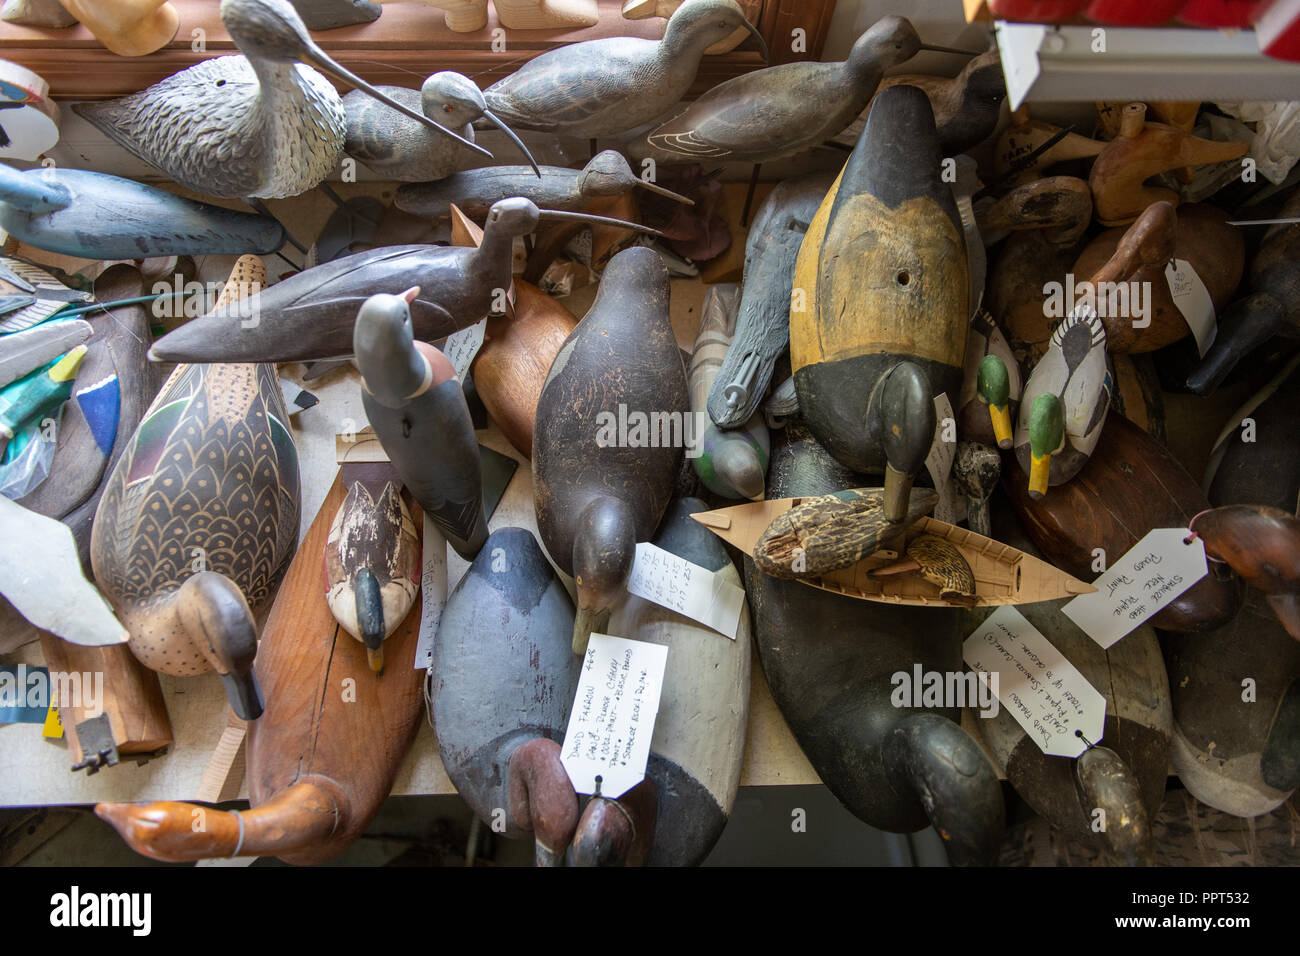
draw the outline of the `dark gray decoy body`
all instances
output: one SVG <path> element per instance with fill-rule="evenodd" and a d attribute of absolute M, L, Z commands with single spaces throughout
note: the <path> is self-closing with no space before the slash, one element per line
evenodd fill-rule
<path fill-rule="evenodd" d="M 672 119 L 655 128 L 636 149 L 638 157 L 647 156 L 663 163 L 734 161 L 760 163 L 782 158 L 819 145 L 851 124 L 871 100 L 885 70 L 911 59 L 921 47 L 920 39 L 909 20 L 890 15 L 878 21 L 858 38 L 845 61 L 828 63 L 808 61 L 788 63 L 740 75 L 713 87 Z"/>
<path fill-rule="evenodd" d="M 467 561 L 477 555 L 488 535 L 479 452 L 463 391 L 450 362 L 434 347 L 414 341 L 408 297 L 415 297 L 413 288 L 404 296 L 378 294 L 363 304 L 356 319 L 354 352 L 363 380 L 362 397 L 368 420 L 401 480 L 429 518 L 437 524 L 451 546 Z"/>
<path fill-rule="evenodd" d="M 571 600 L 531 532 L 520 528 L 504 528 L 494 531 L 449 598 L 439 621 L 428 682 L 438 750 L 453 785 L 481 820 L 492 827 L 505 811 L 503 836 L 514 839 L 533 832 L 539 866 L 560 863 L 578 820 L 578 798 L 560 761 L 560 751 L 583 660 L 570 651 L 574 612 Z"/>
<path fill-rule="evenodd" d="M 789 315 L 795 263 L 807 228 L 835 178 L 833 174 L 819 173 L 779 182 L 760 207 L 747 237 L 742 294 L 734 338 L 707 398 L 709 416 L 720 429 L 741 428 L 757 410 L 771 382 L 774 366 L 789 344 Z"/>
<path fill-rule="evenodd" d="M 176 255 L 270 253 L 279 249 L 285 241 L 284 227 L 268 216 L 238 211 L 188 199 L 133 181 L 95 172 L 60 168 L 38 169 L 21 172 L 0 163 L 0 227 L 15 238 L 34 247 L 59 254 L 92 259 L 131 259 Z"/>
<path fill-rule="evenodd" d="M 489 108 L 514 127 L 582 138 L 596 138 L 618 134 L 655 120 L 680 101 L 693 83 L 704 51 L 740 27 L 748 27 L 767 51 L 758 30 L 748 22 L 735 0 L 688 0 L 669 18 L 662 41 L 618 36 L 565 45 L 537 56 L 484 92 Z"/>
<path fill-rule="evenodd" d="M 326 30 L 376 21 L 382 15 L 382 6 L 369 0 L 290 0 L 309 30 Z"/>

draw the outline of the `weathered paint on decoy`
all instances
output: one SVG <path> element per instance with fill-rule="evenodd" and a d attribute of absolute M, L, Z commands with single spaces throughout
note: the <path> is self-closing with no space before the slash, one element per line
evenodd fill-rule
<path fill-rule="evenodd" d="M 502 528 L 493 532 L 450 596 L 440 618 L 427 682 L 439 753 L 453 785 L 483 822 L 494 825 L 504 809 L 504 837 L 517 838 L 533 833 L 537 865 L 559 865 L 579 820 L 579 800 L 560 761 L 560 749 L 579 678 L 581 660 L 570 652 L 574 613 L 571 600 L 531 532 L 521 528 Z M 488 688 L 519 688 L 519 693 L 490 692 Z"/>
<path fill-rule="evenodd" d="M 423 716 L 423 672 L 413 667 L 421 614 L 418 603 L 385 645 L 392 664 L 378 677 L 370 672 L 365 647 L 343 632 L 321 595 L 321 557 L 332 519 L 346 495 L 341 482 L 335 480 L 296 555 L 265 624 L 255 666 L 268 697 L 265 714 L 248 725 L 247 776 L 251 809 L 236 813 L 203 807 L 204 828 L 194 827 L 196 806 L 177 802 L 99 804 L 95 813 L 111 824 L 134 850 L 157 860 L 178 861 L 237 856 L 275 856 L 288 863 L 311 866 L 336 856 L 366 830 L 389 793 Z M 338 691 L 348 680 L 349 694 Z"/>
<path fill-rule="evenodd" d="M 962 379 L 970 302 L 969 270 L 963 229 L 952 192 L 941 178 L 941 157 L 930 105 L 920 90 L 907 86 L 890 88 L 877 95 L 859 143 L 807 231 L 796 263 L 790 317 L 791 360 L 802 413 L 811 430 L 832 454 L 853 470 L 885 473 L 886 513 L 894 521 L 904 515 L 911 484 L 931 448 L 937 422 L 932 398 L 941 393 L 956 396 Z"/>
<path fill-rule="evenodd" d="M 1005 450 L 1012 447 L 1012 428 L 1022 393 L 1022 381 L 1018 363 L 1005 336 L 987 311 L 980 308 L 972 318 L 966 344 L 963 380 L 955 406 L 959 434 L 965 439 L 999 447 Z"/>
<path fill-rule="evenodd" d="M 1001 113 L 1001 104 L 1006 95 L 1005 81 L 998 51 L 994 48 L 971 59 L 955 77 L 947 78 L 921 74 L 894 74 L 881 81 L 877 97 L 887 89 L 900 85 L 908 85 L 921 89 L 929 100 L 934 114 L 940 146 L 944 156 L 953 156 L 966 152 L 989 137 L 997 126 Z"/>
<path fill-rule="evenodd" d="M 1036 179 L 1015 187 L 992 202 L 981 204 L 975 211 L 980 233 L 985 243 L 990 245 L 1003 239 L 1009 232 L 1021 230 L 1043 230 L 1045 241 L 1060 245 L 1074 242 L 1085 232 L 1092 219 L 1092 196 L 1086 181 L 1073 176 L 1056 176 Z"/>
<path fill-rule="evenodd" d="M 670 320 L 668 273 L 660 255 L 645 247 L 634 247 L 617 254 L 608 265 L 594 304 L 563 345 L 553 364 L 539 399 L 532 454 L 535 511 L 541 539 L 556 566 L 577 580 L 578 612 L 574 627 L 574 652 L 584 653 L 590 632 L 602 630 L 631 570 L 637 541 L 649 541 L 667 506 L 681 462 L 689 402 L 685 372 Z M 643 427 L 615 425 L 637 413 Z M 682 426 L 674 436 L 674 421 Z"/>
<path fill-rule="evenodd" d="M 487 537 L 487 516 L 484 509 L 482 475 L 477 443 L 462 387 L 450 362 L 435 347 L 414 340 L 409 305 L 418 290 L 412 289 L 402 296 L 380 294 L 366 301 L 357 315 L 354 352 L 362 378 L 362 398 L 367 417 L 398 475 L 428 517 L 436 523 L 457 553 L 468 561 L 478 553 Z M 428 452 L 435 447 L 439 453 L 433 457 Z"/>
<path fill-rule="evenodd" d="M 885 71 L 908 60 L 923 48 L 914 26 L 904 17 L 884 16 L 857 39 L 844 62 L 801 61 L 783 64 L 736 76 L 710 89 L 671 119 L 649 132 L 645 145 L 634 144 L 634 155 L 651 157 L 657 162 L 768 162 L 810 149 L 839 134 L 867 107 Z"/>
<path fill-rule="evenodd" d="M 1229 417 L 1211 454 L 1202 484 L 1211 503 L 1237 500 L 1292 511 L 1300 500 L 1300 443 L 1279 439 L 1291 433 L 1300 415 L 1300 356 L 1296 356 L 1262 389 L 1253 395 Z M 1247 418 L 1253 419 L 1253 429 L 1244 423 Z"/>
<path fill-rule="evenodd" d="M 179 13 L 172 3 L 161 0 L 61 0 L 63 6 L 109 50 L 117 55 L 129 57 L 142 56 L 155 52 L 170 42 L 176 34 L 179 26 Z"/>
<path fill-rule="evenodd" d="M 660 117 L 681 100 L 691 86 L 706 49 L 743 26 L 758 39 L 766 60 L 767 48 L 757 28 L 748 22 L 735 0 L 688 0 L 669 19 L 662 40 L 616 37 L 567 44 L 534 57 L 509 76 L 488 88 L 484 94 L 489 107 L 515 128 L 543 131 L 579 138 L 595 138 L 620 134 Z"/>
<path fill-rule="evenodd" d="M 1190 530 L 1204 541 L 1207 559 L 1228 565 L 1248 586 L 1263 595 L 1290 635 L 1300 641 L 1300 522 L 1291 511 L 1260 505 L 1235 504 L 1212 509 L 1195 516 L 1189 525 Z"/>
<path fill-rule="evenodd" d="M 85 342 L 92 335 L 92 328 L 88 322 L 78 319 L 47 322 L 22 332 L 0 337 L 0 389 Z"/>
<path fill-rule="evenodd" d="M 94 576 L 131 634 L 131 650 L 148 668 L 182 677 L 217 670 L 237 716 L 253 721 L 264 707 L 253 666 L 258 637 L 252 611 L 270 599 L 297 545 L 300 495 L 298 459 L 275 369 L 270 365 L 180 365 L 163 386 L 107 479 L 90 538 Z M 221 295 L 227 300 L 265 278 L 265 268 L 255 256 L 239 259 Z"/>
<path fill-rule="evenodd" d="M 977 441 L 962 440 L 957 443 L 952 469 L 952 478 L 956 491 L 965 497 L 967 525 L 975 533 L 988 537 L 993 537 L 989 500 L 999 483 L 1001 475 L 1001 457 L 996 447 Z"/>
<path fill-rule="evenodd" d="M 638 867 L 647 865 L 653 845 L 656 841 L 659 793 L 654 779 L 648 775 L 639 784 L 619 797 L 613 799 L 600 795 L 592 796 L 583 809 L 568 855 L 569 864 L 576 867 Z"/>
<path fill-rule="evenodd" d="M 1026 476 L 1013 455 L 1006 457 L 1003 485 L 1026 533 L 1047 558 L 1058 566 L 1085 579 L 1093 577 L 1094 548 L 1103 550 L 1109 567 L 1152 529 L 1183 527 L 1209 505 L 1203 493 L 1181 464 L 1160 444 L 1128 420 L 1112 411 L 1104 426 L 1105 437 L 1075 478 L 1037 499 L 1029 496 Z M 1233 618 L 1241 602 L 1240 581 L 1211 567 L 1211 572 L 1150 619 L 1155 628 L 1180 632 L 1202 631 L 1221 626 Z"/>
<path fill-rule="evenodd" d="M 186 187 L 213 196 L 233 198 L 279 198 L 295 196 L 316 186 L 339 167 L 345 140 L 344 110 L 338 92 L 313 66 L 387 104 L 420 124 L 491 156 L 420 113 L 390 99 L 331 59 L 313 40 L 289 0 L 221 0 L 222 24 L 243 55 L 210 58 L 133 95 L 105 102 L 76 104 L 73 109 L 116 143 Z"/>
<path fill-rule="evenodd" d="M 473 219 L 482 219 L 496 202 L 509 197 L 525 197 L 544 209 L 581 211 L 587 203 L 598 197 L 627 195 L 638 186 L 685 204 L 693 204 L 692 200 L 636 176 L 625 158 L 613 149 L 596 154 L 581 170 L 543 165 L 536 174 L 525 166 L 492 166 L 452 173 L 436 182 L 409 183 L 398 188 L 394 201 L 398 208 L 408 213 L 437 220 L 450 218 L 452 203 Z"/>
<path fill-rule="evenodd" d="M 346 127 L 345 152 L 388 180 L 417 183 L 444 178 L 476 160 L 478 154 L 448 137 L 393 111 L 361 90 L 353 90 L 342 98 Z M 385 96 L 446 126 L 471 143 L 475 141 L 473 121 L 483 118 L 507 135 L 527 160 L 535 176 L 537 167 L 531 153 L 508 126 L 488 110 L 481 91 L 473 81 L 456 72 L 446 71 L 429 75 L 419 91 L 393 86 L 377 87 Z M 497 199 L 524 193 L 504 192 Z"/>
<path fill-rule="evenodd" d="M 833 181 L 831 173 L 817 173 L 780 182 L 760 206 L 746 238 L 743 287 L 734 337 L 709 393 L 708 409 L 711 420 L 721 428 L 740 428 L 758 409 L 771 381 L 775 362 L 789 346 L 791 292 L 797 255 L 808 228 Z"/>

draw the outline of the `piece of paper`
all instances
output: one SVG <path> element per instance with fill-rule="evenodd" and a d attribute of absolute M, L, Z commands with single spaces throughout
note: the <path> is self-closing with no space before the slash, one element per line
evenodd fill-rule
<path fill-rule="evenodd" d="M 1203 357 L 1217 337 L 1217 325 L 1214 306 L 1208 290 L 1189 261 L 1181 259 L 1175 259 L 1166 266 L 1165 273 L 1173 300 L 1189 326 L 1197 344 L 1199 354 Z"/>
<path fill-rule="evenodd" d="M 562 762 L 577 792 L 618 798 L 643 780 L 661 693 L 668 648 L 663 645 L 592 633 L 586 651 L 562 749 Z"/>
<path fill-rule="evenodd" d="M 1104 732 L 1105 699 L 1013 605 L 999 607 L 963 643 L 963 658 L 970 667 L 981 674 L 981 679 L 992 683 L 1001 703 L 1045 754 L 1078 758 L 1091 745 L 1099 742 Z"/>
<path fill-rule="evenodd" d="M 435 638 L 439 621 L 447 599 L 448 584 L 447 547 L 443 534 L 426 513 L 423 519 L 421 594 L 421 616 L 414 663 L 415 670 L 427 669 L 431 665 Z"/>
<path fill-rule="evenodd" d="M 64 731 L 59 710 L 53 703 L 48 709 L 42 729 L 42 737 L 52 739 L 60 739 L 64 736 Z"/>
<path fill-rule="evenodd" d="M 449 335 L 444 342 L 443 351 L 446 357 L 451 363 L 459 380 L 463 383 L 473 361 L 484 342 L 487 320 L 483 319 L 473 325 Z"/>
<path fill-rule="evenodd" d="M 925 462 L 938 496 L 933 516 L 938 520 L 952 524 L 957 522 L 955 487 L 950 474 L 956 451 L 956 424 L 952 407 L 946 393 L 941 393 L 934 398 L 936 416 L 936 427 L 932 445 Z"/>
<path fill-rule="evenodd" d="M 1153 529 L 1093 582 L 1096 592 L 1076 597 L 1062 608 L 1063 612 L 1103 648 L 1108 648 L 1161 610 L 1207 574 L 1204 544 L 1199 538 L 1191 538 L 1188 529 Z"/>
<path fill-rule="evenodd" d="M 647 542 L 637 543 L 635 561 L 629 577 L 628 592 L 681 614 L 707 626 L 734 640 L 744 600 L 743 589 L 721 578 L 713 572 Z"/>

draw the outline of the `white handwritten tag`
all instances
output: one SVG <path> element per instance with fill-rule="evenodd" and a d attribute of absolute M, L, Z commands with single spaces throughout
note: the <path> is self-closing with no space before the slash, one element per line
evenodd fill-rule
<path fill-rule="evenodd" d="M 483 319 L 473 325 L 451 334 L 446 339 L 442 350 L 452 365 L 459 380 L 463 382 L 472 362 L 483 345 L 487 320 Z"/>
<path fill-rule="evenodd" d="M 418 670 L 427 669 L 431 664 L 435 637 L 441 614 L 446 602 L 448 588 L 446 542 L 442 533 L 426 513 L 423 520 L 421 588 L 422 594 L 421 616 L 414 663 L 414 668 Z"/>
<path fill-rule="evenodd" d="M 1204 544 L 1198 537 L 1185 544 L 1190 532 L 1185 529 L 1154 529 L 1094 581 L 1095 592 L 1077 597 L 1062 607 L 1063 612 L 1103 648 L 1108 648 L 1161 610 L 1207 574 Z"/>
<path fill-rule="evenodd" d="M 1079 757 L 1089 745 L 1100 741 L 1104 732 L 1105 699 L 1013 605 L 999 607 L 963 643 L 963 659 L 987 681 L 996 674 L 995 688 L 1000 701 L 1042 751 L 1052 756 Z"/>
<path fill-rule="evenodd" d="M 1181 259 L 1175 259 L 1166 266 L 1165 273 L 1173 300 L 1189 326 L 1197 343 L 1199 354 L 1203 357 L 1217 337 L 1217 326 L 1214 306 L 1208 290 L 1189 261 Z"/>
<path fill-rule="evenodd" d="M 734 640 L 744 600 L 743 589 L 721 578 L 709 570 L 647 542 L 637 543 L 635 561 L 629 577 L 628 591 L 632 594 L 660 605 L 699 622 Z"/>
<path fill-rule="evenodd" d="M 946 393 L 940 393 L 934 400 L 936 416 L 936 429 L 931 448 L 924 462 L 933 481 L 938 498 L 934 511 L 934 518 L 947 523 L 957 522 L 955 486 L 950 476 L 956 448 L 955 433 L 955 420 L 952 407 Z M 944 441 L 946 431 L 954 440 Z"/>
<path fill-rule="evenodd" d="M 659 704 L 668 650 L 668 646 L 594 633 L 590 637 L 562 749 L 562 763 L 577 792 L 618 798 L 643 780 Z"/>

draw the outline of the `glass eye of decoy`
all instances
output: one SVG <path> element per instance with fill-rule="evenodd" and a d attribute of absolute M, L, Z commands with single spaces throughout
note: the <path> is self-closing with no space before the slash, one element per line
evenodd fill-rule
<path fill-rule="evenodd" d="M 449 104 L 443 106 L 444 112 L 449 113 L 453 112 L 453 107 Z"/>

